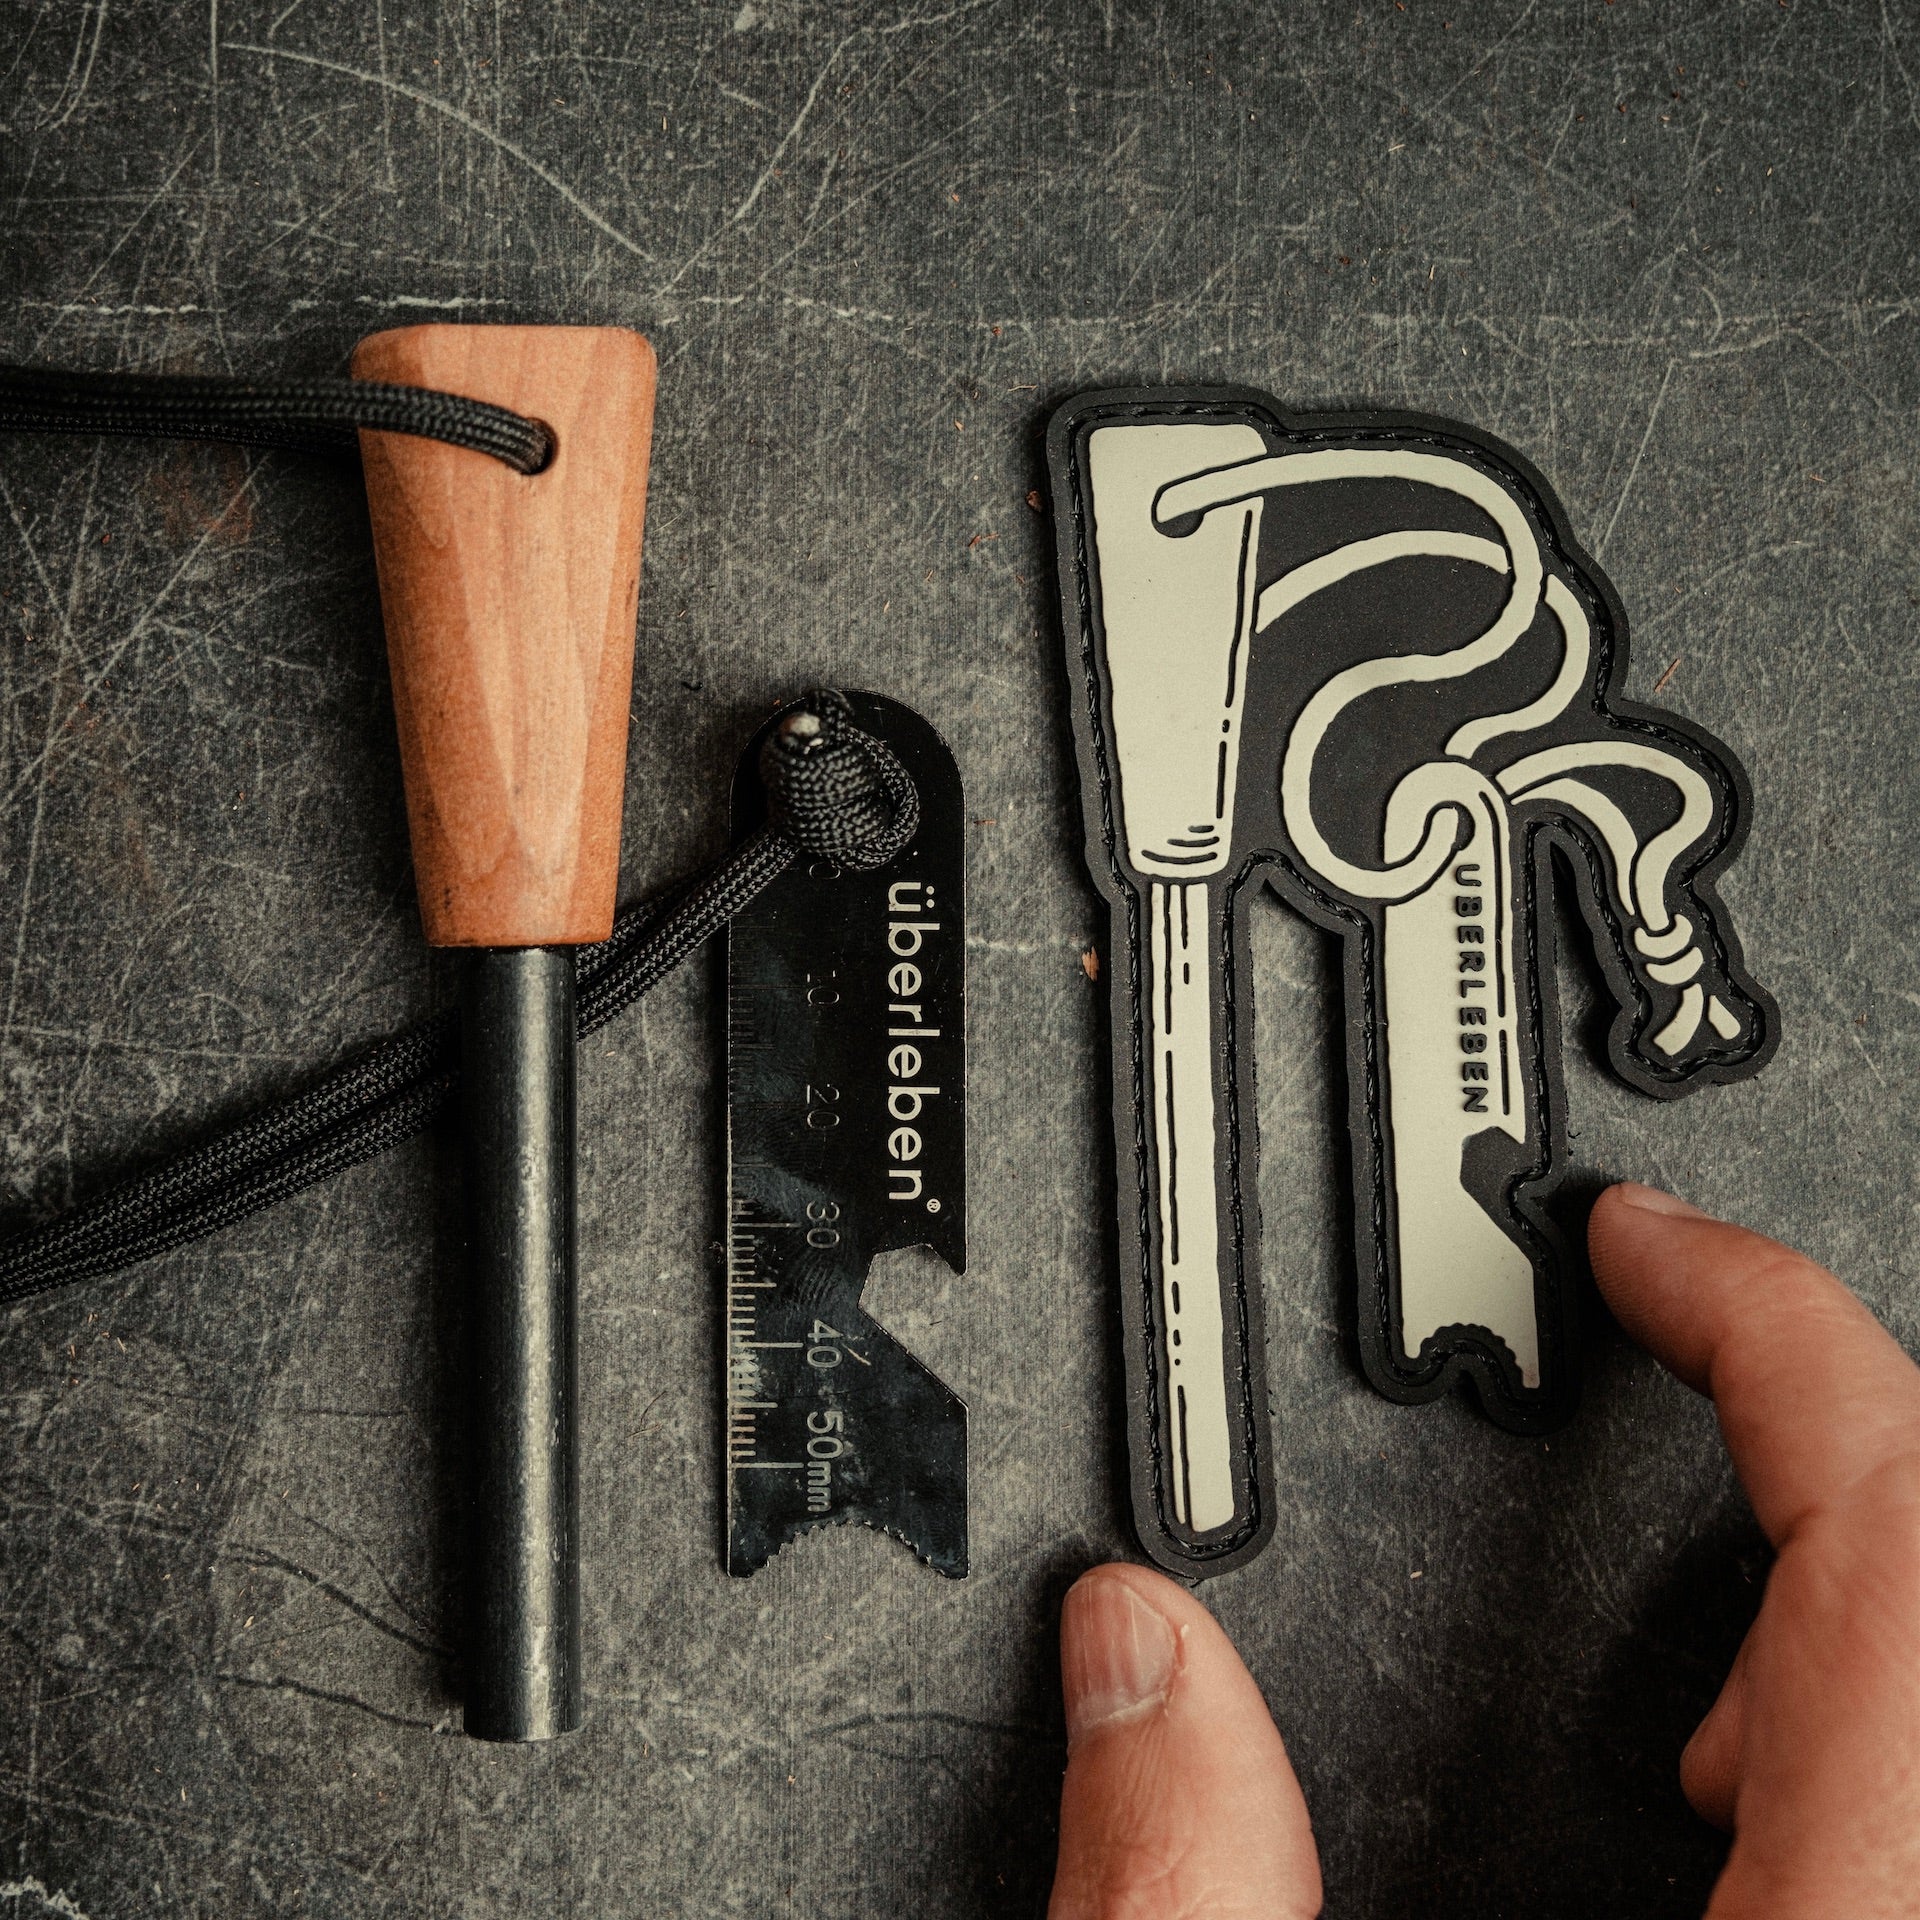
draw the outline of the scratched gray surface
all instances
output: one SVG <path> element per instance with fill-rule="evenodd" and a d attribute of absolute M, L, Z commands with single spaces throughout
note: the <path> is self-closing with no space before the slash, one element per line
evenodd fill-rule
<path fill-rule="evenodd" d="M 0 355 L 97 367 L 334 371 L 361 332 L 419 318 L 624 322 L 656 340 L 662 376 L 627 817 L 627 890 L 690 870 L 721 845 L 724 771 L 766 704 L 824 677 L 900 694 L 945 728 L 972 787 L 975 1258 L 965 1278 L 899 1256 L 875 1282 L 879 1310 L 973 1407 L 975 1577 L 949 1586 L 874 1535 L 817 1538 L 742 1586 L 718 1567 L 712 973 L 696 963 L 595 1044 L 583 1070 L 588 1731 L 547 1751 L 491 1751 L 461 1739 L 450 1670 L 458 1391 L 446 1149 L 417 1145 L 193 1249 L 0 1319 L 0 1915 L 1038 1914 L 1063 1754 L 1051 1651 L 1059 1593 L 1081 1567 L 1128 1546 L 1117 1506 L 1097 1030 L 1044 525 L 1025 504 L 1046 407 L 1079 385 L 1220 378 L 1259 382 L 1301 407 L 1377 402 L 1453 414 L 1510 439 L 1546 470 L 1638 620 L 1635 674 L 1748 758 L 1760 797 L 1754 841 L 1725 890 L 1787 1031 L 1764 1079 L 1664 1110 L 1608 1086 L 1574 1044 L 1570 1099 L 1582 1167 L 1651 1177 L 1816 1250 L 1913 1339 L 1919 974 L 1910 960 L 1919 315 L 1914 260 L 1920 21 L 1911 5 L 1550 3 L 1227 6 L 510 4 L 9 3 L 0 55 Z M 51 1208 L 436 1001 L 414 920 L 364 515 L 350 470 L 225 450 L 13 440 L 0 444 L 0 1148 L 9 1213 Z M 1395 1410 L 1363 1388 L 1345 1350 L 1327 955 L 1273 907 L 1257 935 L 1271 1363 L 1285 1512 L 1265 1558 L 1207 1591 L 1261 1679 L 1305 1778 L 1336 1911 L 1383 1915 L 1696 1913 L 1720 1855 L 1677 1796 L 1673 1762 L 1753 1608 L 1765 1562 L 1703 1408 L 1599 1324 L 1585 1412 L 1551 1444 L 1500 1437 L 1462 1405 Z"/>

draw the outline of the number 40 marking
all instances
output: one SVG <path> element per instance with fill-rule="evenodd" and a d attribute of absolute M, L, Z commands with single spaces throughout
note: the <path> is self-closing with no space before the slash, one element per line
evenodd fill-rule
<path fill-rule="evenodd" d="M 838 1366 L 844 1356 L 849 1356 L 861 1364 L 870 1366 L 871 1362 L 850 1343 L 844 1347 L 832 1343 L 843 1341 L 848 1338 L 820 1319 L 815 1317 L 807 1337 L 811 1343 L 806 1354 L 807 1365 L 819 1370 L 828 1370 Z"/>

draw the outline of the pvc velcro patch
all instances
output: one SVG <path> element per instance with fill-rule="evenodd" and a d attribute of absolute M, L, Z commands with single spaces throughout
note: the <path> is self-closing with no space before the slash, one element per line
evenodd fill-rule
<path fill-rule="evenodd" d="M 1561 852 L 1617 1007 L 1607 1051 L 1620 1078 L 1658 1098 L 1755 1073 L 1777 1043 L 1777 1009 L 1748 975 L 1713 882 L 1745 836 L 1751 789 L 1732 755 L 1698 727 L 1625 698 L 1626 614 L 1540 477 L 1512 451 L 1465 427 L 1416 417 L 1357 413 L 1289 421 L 1267 396 L 1239 389 L 1103 392 L 1076 397 L 1055 415 L 1048 438 L 1090 867 L 1112 910 L 1113 1093 L 1136 1522 L 1150 1554 L 1188 1575 L 1222 1570 L 1258 1552 L 1273 1524 L 1259 1290 L 1247 901 L 1257 881 L 1343 941 L 1359 1348 L 1372 1383 L 1396 1400 L 1430 1400 L 1464 1376 L 1496 1422 L 1529 1433 L 1564 1420 L 1575 1392 L 1571 1268 L 1542 1204 L 1566 1163 L 1548 896 Z"/>

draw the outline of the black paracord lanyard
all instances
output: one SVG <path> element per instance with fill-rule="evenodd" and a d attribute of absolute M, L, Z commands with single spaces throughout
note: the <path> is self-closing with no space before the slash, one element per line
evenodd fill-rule
<path fill-rule="evenodd" d="M 274 1105 L 42 1226 L 0 1240 L 0 1306 L 62 1284 L 115 1271 L 223 1228 L 411 1137 L 450 1102 L 459 1077 L 458 1016 L 449 1012 L 385 1040 L 290 1100 Z M 577 1036 L 584 1039 L 644 994 L 804 851 L 861 871 L 882 865 L 906 845 L 918 826 L 918 801 L 909 775 L 885 746 L 853 725 L 842 696 L 823 689 L 806 703 L 821 723 L 813 733 L 790 727 L 774 735 L 760 758 L 770 823 L 694 880 L 621 910 L 608 940 L 576 949 Z M 204 438 L 314 450 L 352 451 L 359 429 L 415 434 L 487 454 L 524 473 L 538 472 L 553 454 L 552 433 L 539 421 L 447 392 L 336 379 L 260 381 L 87 373 L 0 367 L 0 431 Z"/>

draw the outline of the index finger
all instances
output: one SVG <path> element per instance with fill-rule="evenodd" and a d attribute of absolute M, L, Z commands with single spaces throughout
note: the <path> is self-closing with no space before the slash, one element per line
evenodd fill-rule
<path fill-rule="evenodd" d="M 1920 1453 L 1920 1371 L 1862 1303 L 1825 1269 L 1776 1241 L 1715 1219 L 1660 1191 L 1624 1183 L 1609 1189 L 1596 1204 L 1587 1229 L 1592 1266 L 1602 1293 L 1625 1329 L 1683 1380 L 1713 1397 L 1727 1445 L 1762 1526 L 1778 1547 L 1806 1516 L 1893 1459 Z"/>

